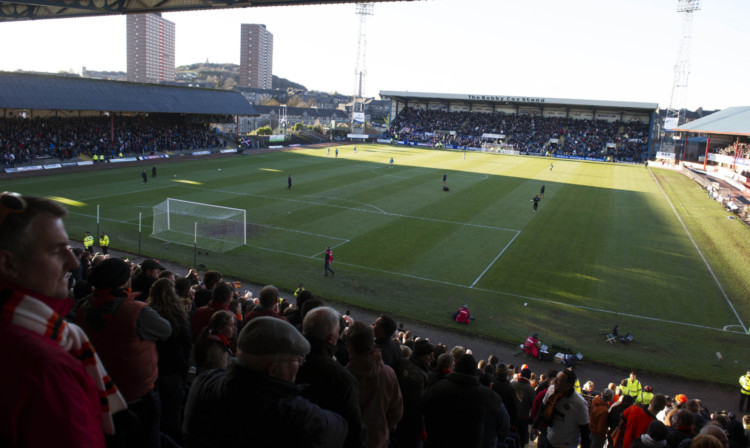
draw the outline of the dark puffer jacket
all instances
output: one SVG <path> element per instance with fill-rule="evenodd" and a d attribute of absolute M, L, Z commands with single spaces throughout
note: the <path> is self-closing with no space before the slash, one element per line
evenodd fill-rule
<path fill-rule="evenodd" d="M 226 370 L 209 370 L 198 376 L 192 386 L 188 397 L 183 428 L 185 447 L 243 447 L 247 446 L 272 448 L 285 447 L 337 448 L 342 446 L 348 429 L 346 421 L 339 415 L 321 408 L 298 395 L 298 389 L 294 384 L 255 372 L 234 363 Z"/>

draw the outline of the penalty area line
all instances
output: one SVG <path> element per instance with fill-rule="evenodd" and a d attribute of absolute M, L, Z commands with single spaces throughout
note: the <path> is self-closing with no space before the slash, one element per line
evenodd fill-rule
<path fill-rule="evenodd" d="M 429 278 L 396 272 L 383 270 L 355 264 L 342 262 L 337 262 L 337 265 L 347 266 L 370 271 L 388 274 L 412 279 L 425 281 L 447 285 L 462 288 L 468 288 L 468 286 Z M 309 256 L 297 253 L 295 253 L 247 244 L 248 246 L 263 250 L 279 253 L 310 259 L 315 259 L 320 255 Z"/>
<path fill-rule="evenodd" d="M 474 281 L 468 288 L 473 288 L 486 273 L 514 241 L 520 233 L 520 231 L 516 231 L 516 233 L 513 237 L 500 252 L 488 265 L 484 270 Z"/>
<path fill-rule="evenodd" d="M 292 229 L 263 224 L 251 222 L 248 223 L 248 225 L 253 226 L 268 228 L 275 230 L 278 230 L 291 232 L 319 237 L 327 238 L 344 241 L 348 242 L 349 240 L 342 238 L 325 235 L 309 232 Z"/>
<path fill-rule="evenodd" d="M 103 217 L 98 218 L 102 221 L 108 221 L 135 226 L 139 225 L 135 222 L 130 222 L 134 219 L 128 220 L 120 220 L 109 218 Z M 96 215 L 86 214 L 72 211 L 68 210 L 68 215 L 73 215 L 90 218 L 96 218 Z M 136 220 L 138 218 L 133 218 Z"/>
<path fill-rule="evenodd" d="M 332 249 L 334 249 L 344 245 L 345 244 L 349 243 L 351 240 L 348 239 L 336 238 L 342 240 L 342 242 L 333 246 L 328 246 Z M 325 251 L 321 251 L 309 257 L 310 258 L 314 259 L 325 253 Z"/>
<path fill-rule="evenodd" d="M 514 229 L 485 225 L 445 220 L 441 219 L 417 216 L 359 208 L 343 206 L 326 202 L 308 201 L 297 199 L 293 199 L 276 196 L 265 195 L 250 193 L 227 190 L 214 189 L 183 185 L 179 186 L 183 188 L 220 193 L 232 194 L 239 196 L 254 197 L 279 201 L 285 201 L 299 203 L 309 205 L 316 205 L 341 209 L 349 211 L 355 211 L 393 217 L 436 222 L 461 226 L 483 229 L 516 232 L 520 230 Z"/>
<path fill-rule="evenodd" d="M 740 334 L 740 332 L 726 329 L 728 326 L 721 328 L 710 327 L 708 326 L 646 316 L 585 306 L 569 304 L 552 300 L 520 295 L 506 292 L 473 287 L 466 285 L 397 272 L 390 271 L 344 262 L 336 262 L 339 265 L 347 266 L 363 270 L 387 274 L 417 280 L 425 281 L 454 287 L 468 289 L 517 298 L 526 301 L 531 301 L 563 307 L 585 310 L 652 321 L 657 322 L 702 329 Z M 266 250 L 305 258 L 314 259 L 318 257 L 309 257 L 304 255 L 256 246 L 251 246 L 262 250 Z"/>

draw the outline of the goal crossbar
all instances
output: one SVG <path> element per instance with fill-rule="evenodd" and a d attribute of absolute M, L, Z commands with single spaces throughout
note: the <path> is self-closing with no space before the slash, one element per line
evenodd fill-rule
<path fill-rule="evenodd" d="M 197 244 L 199 239 L 204 247 L 212 246 L 216 250 L 224 251 L 247 244 L 247 210 L 172 198 L 167 199 L 153 207 L 154 219 L 152 237 L 183 244 L 193 243 Z M 186 240 L 186 236 L 193 236 L 192 241 Z"/>

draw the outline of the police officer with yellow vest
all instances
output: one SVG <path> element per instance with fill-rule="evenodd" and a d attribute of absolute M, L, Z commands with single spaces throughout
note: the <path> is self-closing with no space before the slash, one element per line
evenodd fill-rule
<path fill-rule="evenodd" d="M 739 411 L 743 411 L 742 407 L 746 404 L 745 412 L 750 412 L 750 370 L 748 370 L 747 373 L 739 378 L 739 382 L 741 386 L 741 393 L 739 405 Z"/>
<path fill-rule="evenodd" d="M 104 254 L 108 254 L 109 238 L 104 232 L 101 232 L 99 239 L 99 246 L 101 247 L 103 255 Z"/>
<path fill-rule="evenodd" d="M 634 398 L 635 402 L 638 402 L 641 398 L 642 388 L 641 383 L 637 380 L 635 372 L 631 372 L 626 384 L 626 388 L 624 388 L 623 392 L 629 395 Z"/>
<path fill-rule="evenodd" d="M 298 299 L 299 294 L 303 291 L 305 290 L 303 286 L 303 284 L 299 284 L 299 288 L 296 289 L 293 294 L 296 300 L 297 297 Z"/>
<path fill-rule="evenodd" d="M 643 389 L 641 396 L 637 399 L 635 404 L 647 406 L 651 401 L 653 397 L 654 396 L 652 387 L 647 385 Z"/>
<path fill-rule="evenodd" d="M 85 231 L 85 236 L 83 240 L 84 247 L 86 251 L 93 255 L 93 250 L 94 240 L 90 233 L 91 232 Z"/>

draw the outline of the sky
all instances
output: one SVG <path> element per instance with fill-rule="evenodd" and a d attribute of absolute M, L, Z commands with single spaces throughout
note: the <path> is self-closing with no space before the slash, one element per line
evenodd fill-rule
<path fill-rule="evenodd" d="M 384 90 L 422 92 L 646 102 L 669 106 L 684 17 L 676 12 L 678 0 L 621 0 L 617 2 L 596 0 L 427 0 L 412 2 L 375 3 L 373 15 L 367 18 L 367 72 L 364 95 L 373 96 Z M 355 69 L 359 23 L 354 4 L 247 8 L 210 11 L 164 13 L 163 17 L 176 24 L 176 62 L 177 66 L 200 62 L 239 63 L 240 27 L 242 23 L 264 24 L 274 36 L 273 74 L 301 84 L 312 90 L 353 94 L 355 87 Z M 126 71 L 126 16 L 97 17 L 0 23 L 0 71 L 20 70 L 50 72 L 91 70 Z M 747 51 L 750 47 L 750 0 L 704 0 L 693 18 L 689 84 L 685 107 L 710 110 L 750 104 L 750 89 L 745 86 L 750 67 Z"/>

